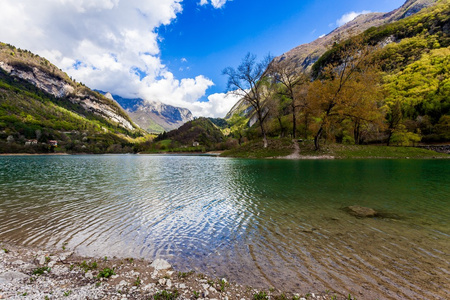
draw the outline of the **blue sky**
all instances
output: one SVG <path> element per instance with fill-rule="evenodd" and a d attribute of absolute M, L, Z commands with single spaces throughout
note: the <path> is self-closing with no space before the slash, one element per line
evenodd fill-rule
<path fill-rule="evenodd" d="M 225 4 L 222 8 L 216 9 L 211 6 L 199 6 L 196 0 L 184 2 L 182 14 L 178 16 L 176 21 L 167 26 L 160 27 L 159 33 L 164 39 L 161 43 L 162 58 L 177 77 L 191 77 L 197 74 L 202 74 L 211 79 L 216 85 L 207 90 L 208 94 L 224 92 L 226 88 L 226 77 L 221 75 L 221 71 L 228 66 L 237 66 L 244 55 L 248 52 L 256 53 L 260 58 L 269 53 L 276 56 L 280 55 L 301 44 L 310 42 L 316 39 L 321 35 L 328 33 L 337 27 L 336 23 L 345 13 L 366 11 L 381 12 L 387 12 L 399 7 L 403 4 L 404 0 L 358 1 L 314 1 L 284 0 L 278 2 L 265 0 L 254 1 L 248 0 L 234 0 Z"/>
<path fill-rule="evenodd" d="M 301 44 L 310 42 L 336 28 L 341 17 L 366 12 L 388 12 L 403 5 L 404 0 L 385 0 L 373 1 L 365 0 L 345 1 L 282 0 L 278 1 L 258 0 L 89 0 L 47 0 L 43 1 L 27 0 L 0 0 L 2 11 L 0 15 L 0 40 L 34 52 L 45 57 L 76 79 L 95 89 L 100 89 L 126 97 L 141 97 L 149 101 L 159 101 L 176 106 L 187 107 L 196 115 L 223 117 L 237 99 L 225 96 L 227 78 L 221 75 L 222 70 L 229 66 L 236 67 L 247 52 L 256 53 L 260 59 L 268 53 L 278 56 Z"/>

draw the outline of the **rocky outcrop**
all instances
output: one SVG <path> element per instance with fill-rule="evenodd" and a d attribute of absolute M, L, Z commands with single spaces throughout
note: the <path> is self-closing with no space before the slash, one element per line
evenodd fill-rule
<path fill-rule="evenodd" d="M 376 217 L 378 214 L 375 210 L 371 208 L 363 207 L 355 205 L 356 206 L 349 206 L 343 209 L 345 210 L 345 211 L 354 216 L 361 218 L 367 218 Z"/>
<path fill-rule="evenodd" d="M 57 98 L 63 98 L 67 99 L 71 102 L 81 105 L 84 109 L 117 124 L 122 127 L 128 130 L 135 130 L 137 128 L 118 104 L 102 95 L 92 91 L 84 86 L 61 77 L 59 73 L 53 74 L 43 67 L 36 66 L 30 63 L 25 63 L 20 61 L 14 60 L 9 61 L 1 57 L 0 68 L 13 77 L 19 78 L 32 84 L 41 90 Z"/>
<path fill-rule="evenodd" d="M 0 68 L 4 70 L 9 74 L 16 77 L 23 79 L 31 83 L 40 89 L 58 98 L 64 97 L 74 92 L 74 87 L 65 81 L 60 78 L 51 75 L 43 71 L 37 67 L 31 67 L 25 68 L 8 64 L 7 62 L 0 61 Z"/>

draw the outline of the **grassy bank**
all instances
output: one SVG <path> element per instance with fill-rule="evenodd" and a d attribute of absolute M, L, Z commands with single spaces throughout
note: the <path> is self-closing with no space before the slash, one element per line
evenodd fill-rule
<path fill-rule="evenodd" d="M 383 146 L 381 145 L 353 145 L 331 144 L 323 145 L 319 151 L 314 150 L 314 145 L 312 141 L 299 142 L 300 153 L 300 158 L 305 159 L 329 158 L 333 157 L 337 159 L 362 159 L 366 158 L 383 159 L 383 158 L 396 159 L 406 158 L 415 159 L 446 158 L 450 158 L 450 155 L 420 148 L 412 147 Z M 294 151 L 294 147 L 293 142 L 289 139 L 275 139 L 269 141 L 269 147 L 264 150 L 262 141 L 251 141 L 235 149 L 224 152 L 221 156 L 226 157 L 255 158 L 273 158 L 286 156 L 290 154 Z"/>
<path fill-rule="evenodd" d="M 268 148 L 263 148 L 263 142 L 258 140 L 259 141 L 251 141 L 243 144 L 239 147 L 231 150 L 224 151 L 221 156 L 224 157 L 250 158 L 272 158 L 277 157 L 286 156 L 290 154 L 294 151 L 294 146 L 291 140 L 286 138 L 287 139 L 268 139 Z"/>

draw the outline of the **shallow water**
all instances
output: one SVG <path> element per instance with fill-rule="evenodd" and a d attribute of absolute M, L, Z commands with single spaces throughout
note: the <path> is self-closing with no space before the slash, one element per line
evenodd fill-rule
<path fill-rule="evenodd" d="M 188 156 L 111 155 L 107 156 L 22 156 L 0 157 L 0 240 L 40 247 L 61 248 L 64 243 L 82 255 L 157 258 L 166 258 L 179 270 L 193 270 L 260 287 L 273 287 L 302 293 L 329 290 L 370 299 L 381 298 L 404 299 L 449 299 L 450 199 L 450 160 L 367 160 L 303 161 L 249 160 Z M 342 208 L 350 205 L 366 206 L 381 212 L 383 217 L 368 219 L 359 219 L 348 215 Z"/>

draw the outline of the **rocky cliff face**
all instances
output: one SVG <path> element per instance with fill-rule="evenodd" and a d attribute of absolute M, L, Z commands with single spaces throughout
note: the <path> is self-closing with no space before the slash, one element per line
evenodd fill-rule
<path fill-rule="evenodd" d="M 337 40 L 344 40 L 350 36 L 358 34 L 372 27 L 376 27 L 402 19 L 418 12 L 424 8 L 437 2 L 437 0 L 407 0 L 403 6 L 389 13 L 372 13 L 361 15 L 356 18 L 352 21 L 334 30 L 327 35 L 308 44 L 301 45 L 291 50 L 276 58 L 274 61 L 287 60 L 294 64 L 298 70 L 304 70 L 309 71 L 312 66 L 333 44 Z"/>
<path fill-rule="evenodd" d="M 1 43 L 0 48 L 0 68 L 10 75 L 27 81 L 43 91 L 57 98 L 63 98 L 73 103 L 81 105 L 84 109 L 110 121 L 116 123 L 120 126 L 128 130 L 135 130 L 137 127 L 118 104 L 108 99 L 104 96 L 91 90 L 83 85 L 72 81 L 67 75 L 44 59 L 32 54 L 27 51 L 18 50 L 14 52 L 10 51 L 11 47 Z"/>
<path fill-rule="evenodd" d="M 178 128 L 187 122 L 193 120 L 193 115 L 188 109 L 184 108 L 176 107 L 159 102 L 153 101 L 146 101 L 139 98 L 131 99 L 123 98 L 119 96 L 99 91 L 115 101 L 126 110 L 131 119 L 143 129 L 149 132 L 156 133 L 160 133 L 164 131 L 169 131 Z"/>

